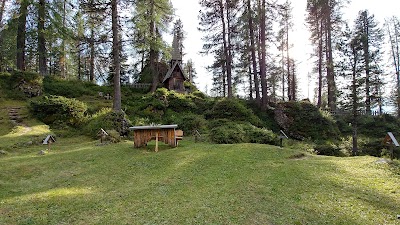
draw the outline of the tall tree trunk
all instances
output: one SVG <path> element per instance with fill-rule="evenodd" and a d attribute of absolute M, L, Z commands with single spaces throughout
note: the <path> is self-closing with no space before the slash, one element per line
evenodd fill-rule
<path fill-rule="evenodd" d="M 399 27 L 395 26 L 395 37 L 396 51 L 393 51 L 393 55 L 394 53 L 397 57 L 397 64 L 396 62 L 396 58 L 395 56 L 394 62 L 396 69 L 397 84 L 398 102 L 398 117 L 400 117 L 400 59 L 399 42 L 400 40 L 398 40 L 400 33 L 399 28 L 400 30 L 400 27 Z M 400 26 L 400 24 L 398 25 Z"/>
<path fill-rule="evenodd" d="M 226 86 L 226 63 L 223 62 L 222 65 L 222 77 L 221 75 L 222 83 L 222 91 L 223 97 L 227 97 L 226 88 L 227 84 Z"/>
<path fill-rule="evenodd" d="M 321 108 L 322 106 L 322 98 L 323 80 L 322 66 L 323 64 L 323 23 L 321 22 L 320 26 L 318 26 L 320 30 L 318 32 L 318 97 L 317 104 L 318 108 Z"/>
<path fill-rule="evenodd" d="M 63 36 L 61 46 L 60 61 L 59 59 L 60 67 L 60 74 L 63 79 L 66 79 L 67 75 L 66 68 L 66 54 L 65 39 Z M 65 29 L 66 25 L 66 0 L 63 0 L 62 25 L 63 29 Z"/>
<path fill-rule="evenodd" d="M 28 1 L 26 0 L 21 0 L 20 5 L 18 22 L 17 37 L 17 46 L 16 65 L 18 70 L 25 71 L 25 51 L 26 27 L 27 9 L 29 5 Z"/>
<path fill-rule="evenodd" d="M 150 31 L 150 36 L 153 40 L 153 44 L 150 48 L 149 57 L 150 70 L 152 75 L 153 75 L 153 80 L 152 85 L 151 92 L 154 92 L 157 88 L 159 81 L 159 75 L 156 68 L 156 64 L 158 59 L 158 54 L 153 45 L 156 42 L 156 30 L 154 18 L 154 4 L 155 4 L 154 0 L 150 0 L 149 4 L 151 5 L 149 15 L 151 19 L 150 22 L 150 26 L 149 33 Z"/>
<path fill-rule="evenodd" d="M 292 84 L 291 82 L 292 86 L 291 88 L 292 92 L 291 90 L 292 96 L 292 100 L 295 101 L 296 101 L 297 98 L 296 93 L 297 86 L 295 72 L 296 72 L 295 69 L 295 62 L 293 58 L 291 65 L 292 63 L 291 67 L 292 66 L 291 76 Z"/>
<path fill-rule="evenodd" d="M 286 93 L 285 86 L 285 63 L 284 48 L 283 49 L 284 44 L 284 40 L 282 38 L 281 46 L 282 44 L 281 55 L 282 58 L 281 59 L 282 66 L 281 64 L 282 78 L 282 101 L 285 101 L 285 91 Z"/>
<path fill-rule="evenodd" d="M 94 26 L 92 23 L 91 28 L 91 34 L 89 42 L 90 52 L 89 75 L 89 81 L 91 82 L 95 82 L 94 69 L 94 62 L 95 54 L 94 37 Z"/>
<path fill-rule="evenodd" d="M 252 12 L 251 7 L 251 1 L 249 0 L 247 0 L 248 14 L 248 19 L 250 35 L 250 39 L 251 47 L 250 45 L 251 53 L 251 57 L 254 81 L 254 86 L 256 95 L 256 99 L 259 104 L 261 102 L 260 93 L 259 83 L 257 67 L 256 51 L 255 40 L 254 27 L 253 22 L 253 18 L 251 12 Z"/>
<path fill-rule="evenodd" d="M 252 100 L 253 100 L 254 96 L 253 98 L 253 84 L 252 69 L 250 64 L 248 65 L 249 77 L 249 99 Z M 249 58 L 250 60 L 250 55 Z"/>
<path fill-rule="evenodd" d="M 365 69 L 366 75 L 365 79 L 366 91 L 366 113 L 367 115 L 371 115 L 371 105 L 370 86 L 370 64 L 369 45 L 369 31 L 368 18 L 368 14 L 364 14 L 366 15 L 363 18 L 363 42 L 362 40 L 363 48 L 365 65 Z"/>
<path fill-rule="evenodd" d="M 222 25 L 223 45 L 223 49 L 225 61 L 226 69 L 226 74 L 228 94 L 228 98 L 232 98 L 233 97 L 232 88 L 231 65 L 230 57 L 229 52 L 228 46 L 227 35 L 228 37 L 227 31 L 225 17 L 223 1 L 221 0 L 219 0 L 219 14 L 221 21 Z"/>
<path fill-rule="evenodd" d="M 357 84 L 356 80 L 357 70 L 357 51 L 355 45 L 352 45 L 353 60 L 352 71 L 352 114 L 353 118 L 352 125 L 353 132 L 352 139 L 352 145 L 353 143 L 352 149 L 352 153 L 354 156 L 357 155 L 358 149 L 358 145 L 357 126 L 357 122 L 358 112 L 357 114 L 358 109 L 357 105 L 358 105 Z"/>
<path fill-rule="evenodd" d="M 291 78 L 290 66 L 290 62 L 289 45 L 289 28 L 288 21 L 284 21 L 286 22 L 286 44 L 286 52 L 287 70 L 288 94 L 288 99 L 289 101 L 294 100 L 293 97 L 292 82 L 293 82 Z"/>
<path fill-rule="evenodd" d="M 39 73 L 44 76 L 47 76 L 47 63 L 46 50 L 45 41 L 46 43 L 45 36 L 45 32 L 44 34 L 45 28 L 45 10 L 46 4 L 45 0 L 39 0 L 38 17 L 38 39 L 39 69 Z"/>
<path fill-rule="evenodd" d="M 6 1 L 7 0 L 2 0 L 0 6 L 0 72 L 4 71 L 4 67 L 3 62 L 4 62 L 3 57 L 4 59 L 3 52 L 3 46 L 2 48 L 3 42 L 3 32 L 1 32 L 3 29 L 3 21 L 4 9 Z"/>
<path fill-rule="evenodd" d="M 120 45 L 119 36 L 118 15 L 117 0 L 112 0 L 111 2 L 112 14 L 112 22 L 113 44 L 112 50 L 113 54 L 113 58 L 114 76 L 114 88 L 113 109 L 115 111 L 121 111 L 121 96 L 120 75 L 120 52 L 119 43 Z"/>
<path fill-rule="evenodd" d="M 0 9 L 0 28 L 2 28 L 3 24 L 4 6 L 5 7 L 6 0 L 1 0 Z"/>
<path fill-rule="evenodd" d="M 334 67 L 333 61 L 332 36 L 331 7 L 332 6 L 328 5 L 327 10 L 326 21 L 326 28 L 325 26 L 326 31 L 327 41 L 326 45 L 327 51 L 327 70 L 328 92 L 328 104 L 330 108 L 330 110 L 335 111 L 336 109 L 336 88 L 334 70 L 333 65 Z M 329 0 L 328 3 L 329 4 Z"/>
<path fill-rule="evenodd" d="M 393 64 L 395 68 L 395 72 L 397 84 L 396 87 L 397 97 L 397 116 L 400 117 L 400 57 L 399 48 L 398 35 L 398 31 L 395 22 L 395 20 L 393 20 L 393 26 L 395 30 L 395 34 L 393 35 L 390 28 L 390 24 L 388 21 L 387 24 L 389 39 L 391 46 L 391 51 L 393 60 Z"/>
<path fill-rule="evenodd" d="M 226 8 L 227 20 L 227 49 L 228 53 L 227 66 L 227 75 L 228 93 L 228 97 L 231 98 L 233 97 L 233 93 L 232 76 L 232 54 L 233 56 L 232 50 L 233 52 L 232 45 L 232 41 L 231 20 L 232 19 L 230 13 L 232 9 L 230 7 L 228 3 L 227 4 Z"/>
<path fill-rule="evenodd" d="M 266 0 L 262 0 L 262 4 L 260 10 L 261 14 L 260 19 L 260 37 L 261 51 L 260 68 L 260 72 L 262 91 L 262 106 L 261 104 L 262 109 L 266 109 L 268 101 L 267 91 L 266 70 L 266 32 L 265 28 L 266 24 Z"/>

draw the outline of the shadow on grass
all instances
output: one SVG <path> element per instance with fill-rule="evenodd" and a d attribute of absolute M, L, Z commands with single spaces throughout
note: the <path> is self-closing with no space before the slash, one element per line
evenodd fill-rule
<path fill-rule="evenodd" d="M 332 161 L 337 159 L 310 156 L 303 160 L 292 160 L 287 158 L 299 152 L 294 150 L 282 149 L 265 145 L 244 144 L 240 145 L 215 145 L 204 143 L 181 142 L 177 149 L 162 144 L 158 153 L 154 153 L 154 146 L 152 142 L 145 148 L 135 149 L 131 141 L 104 146 L 97 146 L 95 141 L 82 143 L 72 138 L 68 144 L 61 141 L 60 146 L 53 152 L 41 157 L 7 160 L 0 158 L 0 216 L 0 223 L 10 224 L 33 223 L 72 223 L 96 224 L 100 223 L 173 224 L 301 224 L 373 224 L 392 223 L 391 213 L 399 209 L 398 203 L 394 197 L 399 195 L 383 194 L 369 185 L 360 185 L 359 178 Z"/>

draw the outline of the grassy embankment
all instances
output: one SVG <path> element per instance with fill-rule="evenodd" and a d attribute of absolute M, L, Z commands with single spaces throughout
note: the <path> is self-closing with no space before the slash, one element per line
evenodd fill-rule
<path fill-rule="evenodd" d="M 187 139 L 181 142 L 178 148 L 172 149 L 166 146 L 161 146 L 161 151 L 157 153 L 150 151 L 155 147 L 153 142 L 145 149 L 134 149 L 132 141 L 126 141 L 118 144 L 99 146 L 99 142 L 80 137 L 68 138 L 59 138 L 46 155 L 37 155 L 47 147 L 39 144 L 25 145 L 26 141 L 34 138 L 43 137 L 51 131 L 45 125 L 33 125 L 31 130 L 15 129 L 10 133 L 0 135 L 0 149 L 5 149 L 9 154 L 0 155 L 0 224 L 201 224 L 395 224 L 400 222 L 395 216 L 400 213 L 400 172 L 398 164 L 376 163 L 377 158 L 367 157 L 340 158 L 308 155 L 297 149 L 255 144 L 220 145 L 204 143 L 195 143 Z"/>

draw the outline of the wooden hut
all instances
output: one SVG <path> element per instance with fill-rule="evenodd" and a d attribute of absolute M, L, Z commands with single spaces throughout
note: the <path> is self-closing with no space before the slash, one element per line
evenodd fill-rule
<path fill-rule="evenodd" d="M 169 90 L 174 90 L 174 91 L 182 93 L 185 92 L 185 88 L 184 83 L 187 79 L 179 62 L 177 61 L 175 61 L 172 66 L 167 73 L 164 79 L 163 80 L 163 86 Z"/>
<path fill-rule="evenodd" d="M 178 37 L 174 36 L 172 47 L 173 47 L 172 58 L 170 62 L 170 68 L 164 78 L 162 82 L 164 87 L 168 89 L 169 90 L 173 90 L 177 92 L 183 93 L 186 91 L 185 88 L 184 83 L 187 79 L 182 68 L 182 53 L 181 46 L 180 48 Z"/>

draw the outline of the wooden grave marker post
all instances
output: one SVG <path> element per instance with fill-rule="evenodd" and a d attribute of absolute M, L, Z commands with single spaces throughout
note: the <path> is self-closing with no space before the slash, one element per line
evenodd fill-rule
<path fill-rule="evenodd" d="M 97 136 L 100 136 L 101 140 L 101 143 L 103 143 L 103 141 L 108 135 L 108 134 L 105 130 L 101 128 L 99 132 L 98 131 Z"/>
<path fill-rule="evenodd" d="M 289 139 L 287 135 L 281 130 L 280 131 L 281 135 L 279 136 L 280 142 L 280 146 L 282 149 L 283 145 L 283 139 Z"/>
<path fill-rule="evenodd" d="M 398 147 L 400 146 L 398 142 L 392 133 L 393 132 L 387 132 L 387 134 L 384 140 L 384 144 L 388 146 L 389 147 L 391 160 L 393 160 L 394 156 L 394 147 Z"/>
<path fill-rule="evenodd" d="M 57 141 L 55 139 L 52 135 L 48 135 L 43 141 L 43 144 L 46 145 L 47 143 L 48 147 L 48 151 L 52 150 L 51 149 L 51 144 Z"/>

